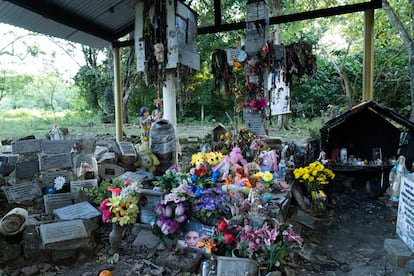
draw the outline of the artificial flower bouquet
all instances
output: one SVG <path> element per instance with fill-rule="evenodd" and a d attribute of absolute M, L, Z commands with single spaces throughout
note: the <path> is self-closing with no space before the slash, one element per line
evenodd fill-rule
<path fill-rule="evenodd" d="M 99 210 L 102 211 L 102 218 L 103 222 L 107 223 L 108 222 L 117 223 L 122 226 L 127 224 L 131 224 L 136 222 L 139 211 L 139 192 L 142 187 L 139 183 L 126 180 L 122 188 L 109 186 L 108 185 L 107 190 L 111 192 L 111 197 L 104 199 L 100 206 L 99 205 Z"/>
<path fill-rule="evenodd" d="M 316 162 L 311 163 L 307 166 L 298 168 L 293 171 L 295 179 L 297 179 L 300 183 L 304 183 L 306 187 L 308 193 L 312 195 L 317 195 L 321 189 L 321 185 L 325 185 L 335 178 L 333 171 L 327 168 L 321 163 L 318 161 L 314 161 Z"/>
<path fill-rule="evenodd" d="M 257 98 L 246 102 L 242 102 L 241 105 L 244 108 L 250 107 L 252 110 L 256 111 L 260 111 L 265 109 L 268 103 L 266 99 L 267 98 Z"/>
<path fill-rule="evenodd" d="M 155 224 L 153 226 L 153 233 L 162 239 L 161 240 L 165 241 L 165 237 L 173 239 L 181 234 L 183 226 L 191 218 L 191 202 L 195 195 L 190 186 L 186 181 L 182 181 L 177 188 L 172 189 L 170 193 L 166 194 L 163 199 L 157 203 L 155 208 L 156 220 Z"/>
<path fill-rule="evenodd" d="M 246 221 L 241 225 L 230 227 L 224 218 L 218 223 L 214 237 L 202 239 L 197 246 L 205 249 L 207 253 L 218 256 L 228 256 L 255 259 L 260 265 L 267 265 L 268 269 L 286 264 L 293 256 L 301 250 L 303 239 L 293 231 L 292 225 L 288 224 L 280 224 L 276 219 L 266 222 L 260 227 L 253 227 Z"/>

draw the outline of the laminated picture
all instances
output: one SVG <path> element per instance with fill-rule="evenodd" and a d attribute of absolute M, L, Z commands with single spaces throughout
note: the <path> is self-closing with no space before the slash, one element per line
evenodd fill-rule
<path fill-rule="evenodd" d="M 182 235 L 179 238 L 177 243 L 177 247 L 180 248 L 194 248 L 198 249 L 197 244 L 200 240 L 204 238 L 211 238 L 214 232 L 214 227 L 212 226 L 205 225 L 198 222 L 192 221 L 188 221 L 184 226 Z M 199 249 L 202 250 L 204 249 Z"/>

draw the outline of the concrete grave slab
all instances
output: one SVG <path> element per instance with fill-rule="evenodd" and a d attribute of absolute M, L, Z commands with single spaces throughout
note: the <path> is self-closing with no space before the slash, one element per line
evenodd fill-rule
<path fill-rule="evenodd" d="M 138 227 L 138 232 L 136 238 L 132 244 L 133 246 L 138 247 L 142 247 L 144 246 L 148 248 L 155 248 L 159 245 L 161 241 L 160 238 L 155 235 L 152 231 L 151 227 L 152 226 L 139 224 L 139 225 L 135 226 Z"/>
<path fill-rule="evenodd" d="M 97 217 L 101 215 L 101 212 L 90 204 L 89 202 L 81 202 L 74 204 L 59 208 L 53 210 L 53 212 L 59 219 L 64 220 L 86 219 L 91 219 Z"/>
<path fill-rule="evenodd" d="M 117 142 L 117 144 L 123 156 L 136 157 L 136 153 L 135 148 L 133 144 L 134 143 L 128 142 Z"/>
<path fill-rule="evenodd" d="M 30 160 L 16 163 L 15 168 L 15 175 L 16 179 L 31 179 L 39 173 L 39 161 L 36 159 L 32 160 Z"/>
<path fill-rule="evenodd" d="M 87 188 L 98 187 L 98 180 L 96 179 L 88 179 L 84 180 L 80 180 L 72 181 L 70 183 L 70 192 L 76 192 L 80 189 L 78 188 Z"/>
<path fill-rule="evenodd" d="M 98 165 L 98 170 L 99 176 L 103 179 L 112 179 L 117 177 L 121 175 L 125 172 L 125 169 L 122 167 L 118 165 L 110 163 L 103 163 Z"/>
<path fill-rule="evenodd" d="M 45 186 L 50 185 L 55 183 L 55 179 L 60 176 L 65 178 L 65 185 L 70 183 L 71 177 L 71 171 L 67 170 L 60 170 L 58 171 L 50 171 L 42 172 L 40 176 L 40 179 L 43 185 Z"/>
<path fill-rule="evenodd" d="M 39 226 L 39 231 L 43 246 L 48 247 L 46 246 L 67 241 L 81 240 L 88 239 L 89 235 L 84 223 L 82 219 L 66 221 L 57 222 L 53 223 L 43 224 Z"/>
<path fill-rule="evenodd" d="M 57 194 L 47 194 L 43 196 L 45 212 L 47 214 L 52 214 L 54 210 L 63 207 L 68 206 L 73 204 L 74 198 L 73 194 L 71 193 L 59 193 Z"/>
<path fill-rule="evenodd" d="M 33 139 L 29 140 L 12 141 L 12 152 L 16 154 L 36 153 L 41 152 L 41 140 L 36 139 Z"/>
<path fill-rule="evenodd" d="M 133 172 L 131 171 L 127 171 L 118 177 L 116 178 L 123 180 L 123 181 L 127 180 L 134 181 L 142 181 L 154 179 L 154 175 L 149 172 L 140 170 L 140 171 Z"/>
<path fill-rule="evenodd" d="M 32 200 L 42 195 L 42 193 L 37 181 L 32 181 L 28 182 L 22 183 L 11 185 L 13 186 L 4 186 L 2 187 L 5 193 L 7 199 L 9 203 L 16 202 L 14 203 L 19 203 Z"/>
<path fill-rule="evenodd" d="M 54 154 L 71 153 L 72 150 L 75 143 L 75 141 L 69 140 L 42 140 L 41 143 L 41 147 L 42 153 L 47 154 Z"/>
<path fill-rule="evenodd" d="M 39 154 L 39 158 L 40 170 L 57 169 L 73 168 L 72 167 L 72 157 L 70 153 L 63 153 L 61 154 Z"/>

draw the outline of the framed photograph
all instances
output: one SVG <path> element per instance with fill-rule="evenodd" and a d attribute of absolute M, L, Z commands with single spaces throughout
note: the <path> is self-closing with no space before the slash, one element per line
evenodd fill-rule
<path fill-rule="evenodd" d="M 177 247 L 180 248 L 191 248 L 198 249 L 197 244 L 201 239 L 205 238 L 209 238 L 213 236 L 214 232 L 214 227 L 212 226 L 205 225 L 195 221 L 189 221 L 185 224 L 182 235 L 179 238 L 177 243 Z M 202 250 L 204 249 L 199 249 Z"/>

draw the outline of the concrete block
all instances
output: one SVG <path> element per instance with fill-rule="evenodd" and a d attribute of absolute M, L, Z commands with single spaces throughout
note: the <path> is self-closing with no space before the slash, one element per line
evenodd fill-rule
<path fill-rule="evenodd" d="M 384 242 L 384 249 L 387 253 L 391 259 L 394 264 L 400 266 L 404 267 L 409 259 L 414 259 L 414 254 L 401 239 L 385 239 Z"/>

